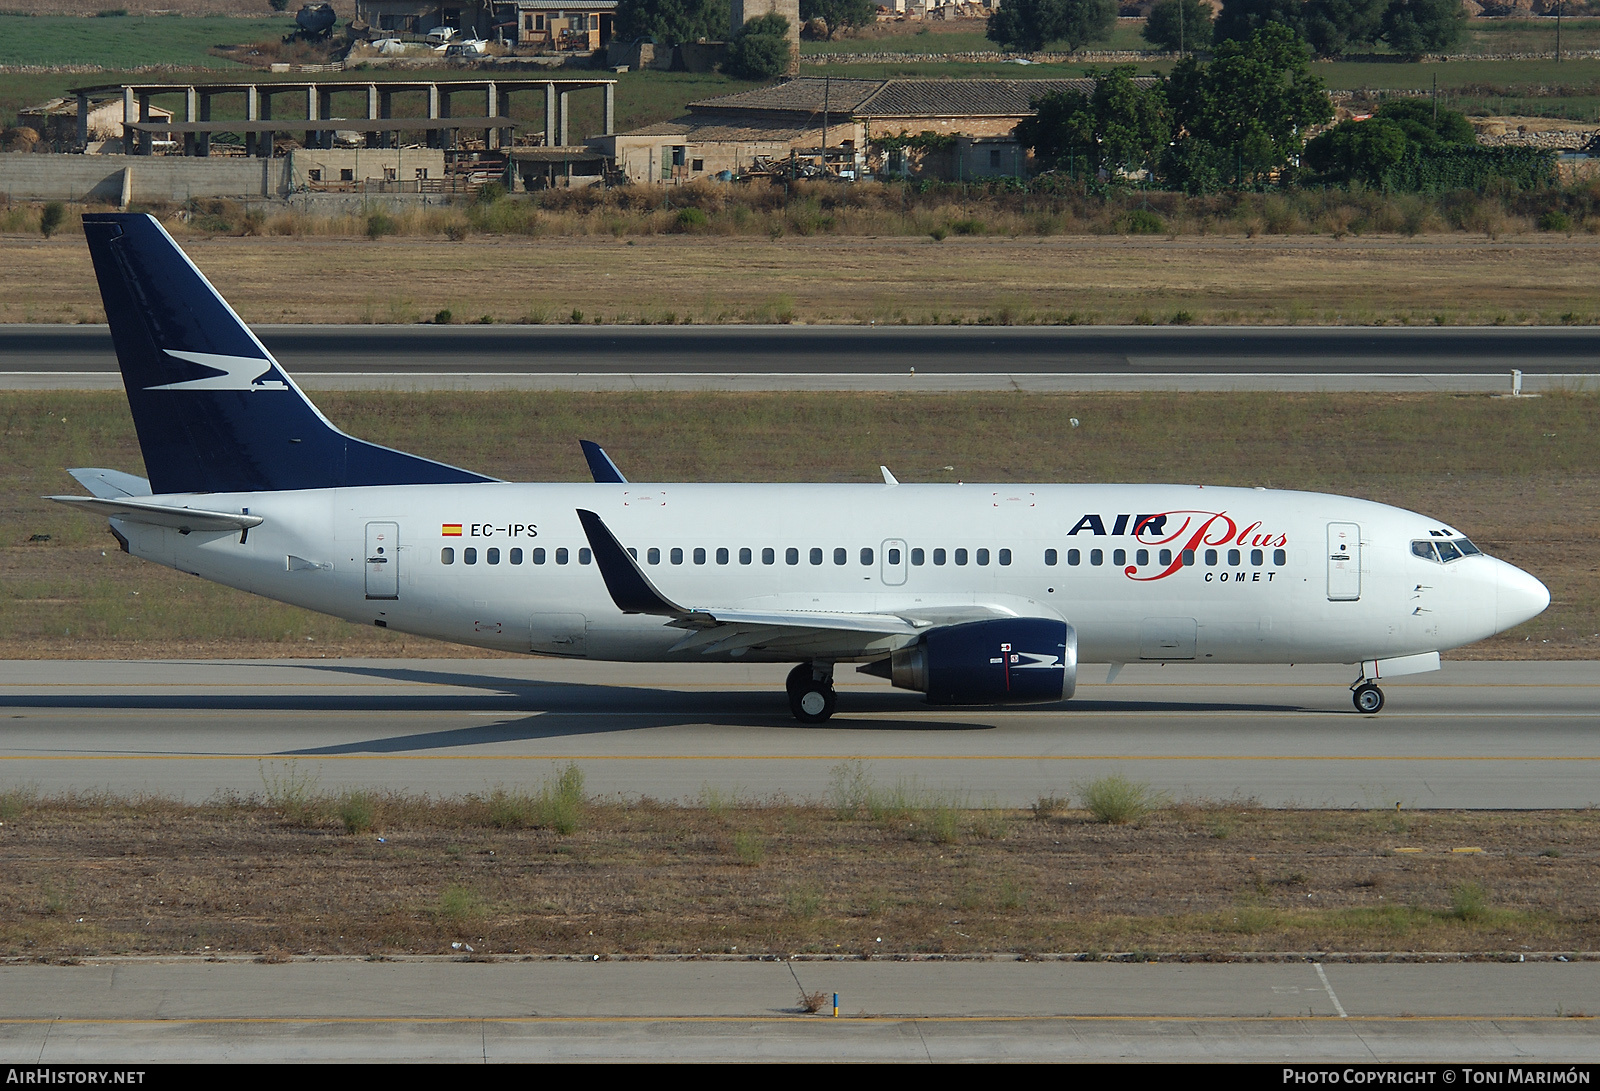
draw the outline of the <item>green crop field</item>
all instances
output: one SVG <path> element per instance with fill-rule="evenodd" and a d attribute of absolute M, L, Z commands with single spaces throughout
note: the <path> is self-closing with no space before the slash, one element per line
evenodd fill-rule
<path fill-rule="evenodd" d="M 224 17 L 131 16 L 108 18 L 34 17 L 0 15 L 0 65 L 99 65 L 111 70 L 153 65 L 238 69 L 237 64 L 209 54 L 212 46 L 280 39 L 294 27 L 291 15 L 249 19 Z"/>

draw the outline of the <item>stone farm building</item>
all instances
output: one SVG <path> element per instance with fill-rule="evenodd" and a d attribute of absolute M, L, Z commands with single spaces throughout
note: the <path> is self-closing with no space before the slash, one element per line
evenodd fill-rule
<path fill-rule="evenodd" d="M 593 142 L 630 181 L 686 181 L 738 174 L 793 158 L 816 160 L 826 152 L 827 169 L 858 177 L 869 171 L 955 179 L 1023 175 L 1029 167 L 1027 153 L 1011 134 L 1019 121 L 1033 114 L 1032 101 L 1049 92 L 1093 89 L 1088 79 L 838 79 L 806 77 L 759 89 L 690 103 L 688 115 Z M 874 141 L 895 137 L 919 138 L 925 133 L 948 139 L 922 140 L 910 148 L 895 140 L 874 148 Z"/>

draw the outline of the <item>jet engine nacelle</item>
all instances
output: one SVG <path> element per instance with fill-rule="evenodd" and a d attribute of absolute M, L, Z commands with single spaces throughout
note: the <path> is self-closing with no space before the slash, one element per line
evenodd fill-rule
<path fill-rule="evenodd" d="M 1075 691 L 1077 668 L 1077 640 L 1074 628 L 1065 622 L 1038 618 L 1004 618 L 944 626 L 929 631 L 915 645 L 894 652 L 891 658 L 860 669 L 890 679 L 894 686 L 924 692 L 931 704 L 992 704 L 1059 701 L 1070 698 Z"/>

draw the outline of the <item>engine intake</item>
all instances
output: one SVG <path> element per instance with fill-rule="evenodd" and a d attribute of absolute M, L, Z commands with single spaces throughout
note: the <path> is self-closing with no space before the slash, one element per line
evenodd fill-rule
<path fill-rule="evenodd" d="M 1074 628 L 1065 622 L 1034 618 L 1002 618 L 945 626 L 929 630 L 915 645 L 897 651 L 889 658 L 858 669 L 890 680 L 894 686 L 925 693 L 931 704 L 994 704 L 1060 701 L 1071 697 L 1075 691 L 1077 667 L 1077 640 Z"/>

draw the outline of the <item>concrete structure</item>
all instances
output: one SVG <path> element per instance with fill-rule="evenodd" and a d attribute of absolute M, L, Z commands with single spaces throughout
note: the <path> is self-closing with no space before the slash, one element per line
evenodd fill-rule
<path fill-rule="evenodd" d="M 124 205 L 130 200 L 181 202 L 193 197 L 273 197 L 285 193 L 288 159 L 258 160 L 243 158 L 220 158 L 204 160 L 174 156 L 87 155 L 46 155 L 26 153 L 0 153 L 0 194 L 11 200 L 92 200 Z"/>
<path fill-rule="evenodd" d="M 316 82 L 104 85 L 73 89 L 77 102 L 77 148 L 88 145 L 90 103 L 113 93 L 121 99 L 123 140 L 135 155 L 152 155 L 158 134 L 167 133 L 182 141 L 185 155 L 209 156 L 213 137 L 226 132 L 242 137 L 245 155 L 271 158 L 279 132 L 303 134 L 305 147 L 332 148 L 336 132 L 361 133 L 368 147 L 394 147 L 418 139 L 431 148 L 454 147 L 457 132 L 481 132 L 488 150 L 512 143 L 512 134 L 519 128 L 543 130 L 545 144 L 569 144 L 570 94 L 591 88 L 603 94 L 602 122 L 604 135 L 614 132 L 614 79 L 581 79 L 493 79 L 398 81 L 329 80 Z M 512 96 L 541 95 L 544 123 L 517 120 L 512 114 Z M 183 96 L 183 122 L 158 120 L 155 97 Z M 405 116 L 395 110 L 395 96 L 412 96 L 422 116 Z M 482 114 L 458 113 L 455 98 L 464 94 L 483 104 Z M 274 117 L 275 102 L 286 97 L 300 116 Z M 219 97 L 243 118 L 212 118 Z M 353 97 L 358 109 L 349 110 Z"/>
<path fill-rule="evenodd" d="M 805 77 L 771 87 L 690 103 L 690 115 L 619 134 L 609 141 L 597 141 L 629 180 L 682 182 L 773 166 L 789 159 L 810 167 L 825 159 L 829 172 L 870 171 L 957 179 L 1026 174 L 1030 161 L 1011 134 L 1018 122 L 1032 114 L 1032 102 L 1045 93 L 1092 90 L 1092 80 L 920 79 L 861 80 Z M 922 138 L 914 154 L 890 139 L 888 149 L 873 147 L 874 141 L 886 138 Z"/>
<path fill-rule="evenodd" d="M 123 135 L 124 103 L 120 95 L 93 99 L 84 104 L 82 97 L 58 98 L 19 111 L 17 125 L 34 129 L 52 150 L 67 151 L 80 149 L 85 140 L 89 143 L 112 141 L 120 142 Z M 151 121 L 159 122 L 172 120 L 173 111 L 152 105 L 148 110 Z M 86 108 L 86 118 L 80 125 L 80 111 Z M 159 133 L 155 138 L 159 142 L 166 138 Z"/>
<path fill-rule="evenodd" d="M 446 178 L 445 153 L 439 149 L 417 148 L 394 148 L 390 149 L 295 149 L 289 155 L 283 181 L 288 191 L 344 191 L 375 188 L 402 191 L 427 189 L 426 183 Z"/>

